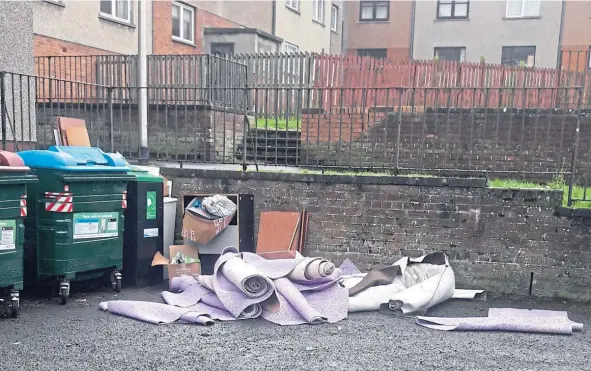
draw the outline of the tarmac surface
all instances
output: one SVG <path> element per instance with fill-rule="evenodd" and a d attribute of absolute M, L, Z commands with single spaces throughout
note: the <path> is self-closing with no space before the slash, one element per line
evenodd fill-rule
<path fill-rule="evenodd" d="M 97 306 L 101 301 L 119 299 L 159 301 L 159 293 L 168 287 L 161 285 L 140 290 L 124 288 L 119 295 L 106 288 L 82 289 L 75 292 L 65 306 L 59 305 L 57 299 L 24 298 L 18 319 L 0 318 L 0 363 L 5 370 L 259 370 L 364 370 L 553 370 L 591 370 L 589 359 L 591 348 L 591 305 L 549 301 L 490 299 L 486 302 L 466 301 L 450 301 L 430 310 L 429 316 L 485 316 L 489 307 L 510 307 L 567 310 L 571 319 L 585 324 L 586 330 L 567 336 L 509 333 L 441 332 L 417 326 L 413 317 L 388 315 L 377 313 L 358 313 L 337 324 L 282 327 L 259 319 L 220 323 L 210 327 L 179 324 L 158 326 L 139 322 L 100 311 Z"/>

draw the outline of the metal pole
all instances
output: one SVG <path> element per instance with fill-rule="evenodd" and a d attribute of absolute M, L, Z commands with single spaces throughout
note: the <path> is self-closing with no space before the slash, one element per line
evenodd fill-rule
<path fill-rule="evenodd" d="M 6 123 L 7 119 L 6 114 L 6 108 L 5 85 L 5 72 L 0 72 L 0 118 L 1 130 L 0 132 L 2 136 L 2 145 L 1 149 L 6 149 L 6 142 L 7 136 Z"/>
<path fill-rule="evenodd" d="M 147 130 L 148 112 L 147 81 L 147 37 L 148 39 L 147 24 L 150 0 L 138 0 L 138 62 L 139 66 L 138 70 L 139 96 L 139 102 L 138 106 L 139 112 L 138 116 L 139 122 L 140 142 L 139 164 L 147 164 L 149 159 L 148 136 Z"/>
<path fill-rule="evenodd" d="M 578 148 L 580 136 L 581 113 L 582 97 L 582 93 L 580 88 L 577 89 L 578 93 L 578 100 L 576 112 L 577 116 L 576 124 L 575 139 L 573 146 L 572 160 L 571 165 L 569 183 L 567 206 L 571 207 L 573 203 L 573 196 L 572 198 L 574 184 L 575 180 L 575 176 L 577 157 Z"/>
<path fill-rule="evenodd" d="M 108 111 L 108 115 L 110 134 L 109 133 L 110 141 L 110 153 L 114 152 L 114 125 L 113 118 L 114 120 L 113 113 L 113 88 L 108 86 L 107 91 Z"/>

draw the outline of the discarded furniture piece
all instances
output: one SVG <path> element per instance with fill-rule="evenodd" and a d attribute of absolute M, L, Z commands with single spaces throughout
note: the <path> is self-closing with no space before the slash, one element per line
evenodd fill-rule
<path fill-rule="evenodd" d="M 279 259 L 294 258 L 296 251 L 302 253 L 307 236 L 309 213 L 305 210 L 301 212 L 285 212 L 277 211 L 261 212 L 256 250 L 258 254 L 268 259 Z"/>
<path fill-rule="evenodd" d="M 184 194 L 182 198 L 184 211 L 182 225 L 183 244 L 196 247 L 199 251 L 199 257 L 201 261 L 201 269 L 203 274 L 212 274 L 214 265 L 224 249 L 228 247 L 236 247 L 241 252 L 255 252 L 254 237 L 254 196 L 247 194 L 218 194 L 226 197 L 236 205 L 236 212 L 233 216 L 222 218 L 209 214 L 207 211 L 195 206 L 202 202 L 205 198 L 214 196 L 217 194 Z"/>
<path fill-rule="evenodd" d="M 57 143 L 64 146 L 70 146 L 91 147 L 91 145 L 85 121 L 83 120 L 69 117 L 57 116 L 57 127 L 60 137 Z"/>
<path fill-rule="evenodd" d="M 127 182 L 136 178 L 128 174 L 129 168 L 125 160 L 118 154 L 107 154 L 97 148 L 52 146 L 47 150 L 32 150 L 18 153 L 40 182 L 28 185 L 28 214 L 25 220 L 27 228 L 25 242 L 25 282 L 34 285 L 58 282 L 53 288 L 58 290 L 62 305 L 66 303 L 70 290 L 70 281 L 90 279 L 108 275 L 114 290 L 120 292 L 122 281 L 123 249 L 124 213 L 126 206 Z"/>
<path fill-rule="evenodd" d="M 23 219 L 27 214 L 27 185 L 36 182 L 37 178 L 29 173 L 29 168 L 25 166 L 23 160 L 16 154 L 0 150 L 0 208 L 0 305 L 4 306 L 12 318 L 17 317 L 20 302 L 19 291 L 23 289 L 23 258 L 24 228 Z"/>

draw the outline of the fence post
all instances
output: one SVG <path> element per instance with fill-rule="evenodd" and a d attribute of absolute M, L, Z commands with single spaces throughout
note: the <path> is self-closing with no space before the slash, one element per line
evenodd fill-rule
<path fill-rule="evenodd" d="M 568 197 L 567 206 L 571 207 L 573 203 L 572 195 L 574 186 L 576 165 L 578 148 L 579 141 L 580 135 L 580 123 L 581 109 L 582 99 L 581 88 L 577 88 L 578 94 L 578 101 L 577 105 L 576 114 L 577 119 L 576 124 L 575 141 L 574 141 L 572 157 L 571 168 L 571 172 L 569 182 Z"/>
<path fill-rule="evenodd" d="M 7 136 L 6 123 L 7 119 L 6 114 L 6 108 L 5 85 L 5 72 L 0 70 L 0 111 L 1 123 L 2 145 L 1 149 L 6 149 L 6 140 Z"/>
<path fill-rule="evenodd" d="M 398 111 L 397 120 L 397 138 L 396 151 L 395 166 L 396 174 L 398 173 L 399 165 L 400 150 L 401 138 L 402 112 L 402 108 L 403 96 L 404 89 L 400 88 L 401 89 L 397 89 L 399 93 Z"/>
<path fill-rule="evenodd" d="M 107 91 L 107 97 L 108 111 L 107 111 L 109 123 L 109 127 L 110 147 L 110 152 L 113 153 L 114 151 L 114 133 L 113 110 L 113 88 L 108 86 Z"/>

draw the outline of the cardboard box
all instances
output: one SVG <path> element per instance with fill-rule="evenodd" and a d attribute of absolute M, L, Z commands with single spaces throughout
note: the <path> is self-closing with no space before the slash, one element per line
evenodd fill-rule
<path fill-rule="evenodd" d="M 159 252 L 156 253 L 152 262 L 152 266 L 161 265 L 166 266 L 168 270 L 169 284 L 173 277 L 178 277 L 184 275 L 196 275 L 201 274 L 201 266 L 199 258 L 199 252 L 197 248 L 185 245 L 174 245 L 169 247 L 171 259 L 165 257 Z M 186 257 L 190 258 L 192 260 L 196 262 L 177 264 L 172 264 L 172 258 L 176 256 L 179 252 Z"/>
<path fill-rule="evenodd" d="M 232 215 L 212 220 L 198 216 L 192 212 L 190 210 L 198 200 L 198 198 L 196 198 L 185 207 L 182 225 L 182 236 L 185 241 L 189 241 L 196 242 L 203 245 L 207 244 L 228 227 L 235 215 Z"/>

